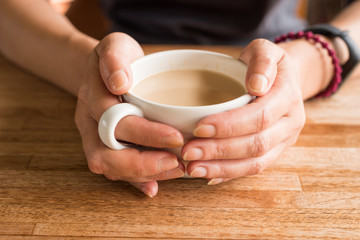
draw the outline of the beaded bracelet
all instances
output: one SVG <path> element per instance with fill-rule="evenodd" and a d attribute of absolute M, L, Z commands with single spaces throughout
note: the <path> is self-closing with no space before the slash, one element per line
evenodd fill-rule
<path fill-rule="evenodd" d="M 300 31 L 296 33 L 291 32 L 287 34 L 284 34 L 276 38 L 274 42 L 277 43 L 285 42 L 287 40 L 292 40 L 297 39 L 304 38 L 307 40 L 313 40 L 315 44 L 318 43 L 325 49 L 327 50 L 329 56 L 330 56 L 332 60 L 332 64 L 334 65 L 334 76 L 331 82 L 326 89 L 315 96 L 316 97 L 328 97 L 330 96 L 337 91 L 338 88 L 342 81 L 342 77 L 341 75 L 342 71 L 342 67 L 341 67 L 335 51 L 331 49 L 330 48 L 328 43 L 320 39 L 319 36 L 313 34 L 313 32 L 309 31 L 303 32 L 305 31 Z"/>

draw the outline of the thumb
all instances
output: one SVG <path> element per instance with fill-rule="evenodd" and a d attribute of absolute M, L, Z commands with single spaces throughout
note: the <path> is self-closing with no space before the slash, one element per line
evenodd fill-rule
<path fill-rule="evenodd" d="M 240 58 L 248 67 L 246 77 L 246 87 L 250 94 L 257 96 L 262 96 L 266 94 L 271 88 L 273 84 L 276 77 L 278 68 L 278 64 L 284 56 L 284 50 L 275 44 L 267 40 L 263 39 L 256 39 L 249 44 L 241 53 Z"/>
<path fill-rule="evenodd" d="M 120 95 L 126 93 L 130 88 L 132 83 L 133 77 L 132 72 L 130 66 L 131 63 L 144 55 L 143 51 L 139 44 L 132 38 L 128 35 L 123 33 L 113 33 L 108 35 L 98 44 L 96 48 L 96 52 L 99 58 L 99 67 L 100 73 L 105 84 L 107 88 L 112 94 L 116 95 Z"/>

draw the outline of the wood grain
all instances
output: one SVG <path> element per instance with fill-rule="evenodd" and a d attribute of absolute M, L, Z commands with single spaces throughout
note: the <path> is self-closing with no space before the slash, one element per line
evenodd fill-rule
<path fill-rule="evenodd" d="M 75 98 L 42 80 L 19 69 L 0 57 L 0 240 L 74 240 L 95 239 L 104 240 L 127 239 L 360 239 L 360 95 L 360 76 L 350 78 L 332 98 L 311 100 L 305 103 L 307 122 L 296 144 L 285 151 L 272 167 L 260 175 L 236 179 L 216 186 L 207 186 L 204 179 L 182 179 L 159 182 L 160 193 L 152 200 L 125 182 L 113 182 L 100 175 L 93 174 L 88 169 L 82 149 L 80 136 L 73 121 L 76 102 Z M 237 57 L 240 51 L 237 47 L 205 46 L 200 49 L 208 49 L 225 53 Z M 150 45 L 145 47 L 146 54 L 166 49 L 187 48 L 200 48 L 196 46 L 164 46 Z"/>

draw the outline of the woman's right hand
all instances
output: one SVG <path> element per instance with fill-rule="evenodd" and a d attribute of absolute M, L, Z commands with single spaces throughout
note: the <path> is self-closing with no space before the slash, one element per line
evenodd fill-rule
<path fill-rule="evenodd" d="M 158 189 L 157 180 L 164 180 L 178 178 L 184 176 L 185 166 L 179 162 L 175 155 L 165 151 L 139 151 L 132 148 L 120 150 L 112 150 L 105 146 L 100 139 L 98 133 L 98 121 L 105 110 L 114 105 L 120 103 L 118 95 L 125 94 L 132 85 L 132 75 L 130 64 L 144 54 L 139 44 L 131 37 L 122 33 L 114 33 L 107 36 L 97 45 L 88 58 L 86 71 L 78 95 L 78 102 L 75 117 L 75 121 L 82 138 L 83 148 L 91 171 L 97 174 L 104 174 L 109 180 L 123 180 L 129 182 L 150 197 L 156 196 Z M 172 127 L 135 116 L 127 116 L 118 123 L 115 132 L 116 139 L 144 146 L 159 148 L 174 148 L 183 146 L 183 138 L 180 132 Z"/>

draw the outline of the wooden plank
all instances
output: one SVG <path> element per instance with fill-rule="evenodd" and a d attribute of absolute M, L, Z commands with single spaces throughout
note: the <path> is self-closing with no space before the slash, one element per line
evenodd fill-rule
<path fill-rule="evenodd" d="M 309 122 L 320 124 L 330 124 L 353 125 L 358 125 L 360 117 L 360 103 L 358 94 L 360 91 L 360 82 L 358 77 L 352 77 L 345 82 L 336 94 L 329 98 L 318 99 L 306 102 L 305 105 L 307 120 Z"/>
<path fill-rule="evenodd" d="M 23 126 L 29 117 L 30 110 L 23 108 L 22 108 L 0 107 L 0 130 L 3 130 L 7 132 L 13 130 L 18 130 L 22 129 Z M 7 133 L 2 133 L 4 134 L 0 134 L 0 138 L 4 136 Z"/>
<path fill-rule="evenodd" d="M 58 171 L 90 171 L 87 165 L 87 161 L 84 155 L 83 154 L 79 155 L 66 155 L 66 158 L 64 155 L 52 154 L 50 155 L 36 155 L 31 159 L 28 170 L 34 170 L 51 171 L 49 170 Z"/>
<path fill-rule="evenodd" d="M 0 144 L 0 151 L 1 155 L 13 155 L 17 154 L 22 155 L 31 155 L 35 154 L 44 155 L 48 155 L 53 153 L 58 154 L 69 154 L 71 155 L 78 154 L 78 155 L 83 153 L 81 143 L 63 143 L 65 142 L 59 143 L 22 143 L 10 143 L 6 142 Z"/>
<path fill-rule="evenodd" d="M 279 170 L 287 171 L 308 172 L 315 172 L 319 175 L 327 175 L 330 173 L 336 175 L 342 175 L 347 172 L 349 174 L 360 172 L 360 148 L 348 148 L 326 147 L 291 147 L 284 152 L 275 163 L 272 168 Z"/>
<path fill-rule="evenodd" d="M 304 127 L 296 143 L 296 146 L 300 146 L 319 147 L 355 147 L 360 147 L 360 121 L 358 125 L 351 125 L 329 124 L 319 124 L 307 123 Z"/>
<path fill-rule="evenodd" d="M 304 192 L 303 196 L 307 204 L 306 204 L 308 208 L 317 208 L 340 209 L 360 209 L 360 192 Z M 358 221 L 358 226 L 360 226 L 360 221 Z"/>
<path fill-rule="evenodd" d="M 88 171 L 34 171 L 26 170 L 22 171 L 16 170 L 0 170 L 0 188 L 9 189 L 13 194 L 17 194 L 18 192 L 11 188 L 22 189 L 23 187 L 24 194 L 28 189 L 31 191 L 45 191 L 49 188 L 56 188 L 60 190 L 69 191 L 69 193 L 72 191 L 77 191 L 87 186 L 96 188 L 100 189 L 108 185 L 108 187 L 114 187 L 115 183 L 111 181 L 100 175 L 96 175 Z M 122 185 L 127 185 L 127 182 Z M 29 189 L 34 188 L 31 190 Z"/>
<path fill-rule="evenodd" d="M 34 229 L 35 225 L 34 223 L 14 222 L 0 222 L 0 233 L 1 235 L 10 234 L 15 234 L 19 235 L 22 234 L 27 235 L 25 234 L 31 235 Z"/>
<path fill-rule="evenodd" d="M 353 193 L 356 192 L 360 193 L 360 173 L 356 175 L 354 173 L 350 176 L 346 175 L 333 177 L 334 176 L 329 176 L 307 175 L 301 175 L 301 180 L 304 191 L 319 192 L 349 192 Z"/>
<path fill-rule="evenodd" d="M 11 92 L 3 91 L 5 92 L 1 92 L 2 97 L 2 101 L 0 103 L 0 107 L 3 108 L 7 107 L 16 108 L 34 108 L 32 109 L 50 108 L 56 106 L 58 106 L 60 102 L 59 98 L 52 97 L 49 93 L 44 96 L 40 96 L 35 94 L 36 93 L 19 94 L 19 92 L 14 92 L 16 93 Z"/>
<path fill-rule="evenodd" d="M 281 239 L 288 237 L 324 237 L 327 232 L 329 237 L 355 237 L 359 232 L 360 213 L 359 209 L 345 210 L 313 209 L 279 209 L 210 207 L 206 206 L 196 207 L 170 206 L 161 206 L 154 204 L 123 205 L 120 201 L 116 207 L 106 207 L 103 201 L 103 207 L 97 206 L 80 207 L 68 205 L 66 209 L 56 205 L 52 206 L 44 204 L 38 204 L 33 207 L 29 204 L 23 205 L 6 206 L 4 211 L 9 212 L 9 220 L 14 221 L 19 215 L 23 215 L 22 219 L 32 221 L 36 218 L 41 223 L 36 225 L 34 235 L 71 236 L 94 236 L 139 237 L 149 233 L 148 237 L 170 238 L 174 237 L 193 238 L 217 238 L 240 239 L 244 237 L 255 239 L 262 237 L 266 239 L 270 237 Z M 14 211 L 9 211 L 11 206 Z M 186 230 L 182 232 L 178 232 L 182 229 Z M 4 218 L 3 213 L 0 218 Z M 321 231 L 320 235 L 317 231 Z"/>
<path fill-rule="evenodd" d="M 0 130 L 18 130 L 22 129 L 22 128 L 25 123 L 26 119 L 23 119 L 19 117 L 17 117 L 11 118 L 13 117 L 7 118 L 1 117 L 0 120 Z M 1 108 L 0 110 L 1 112 Z"/>
<path fill-rule="evenodd" d="M 203 226 L 195 224 L 191 226 L 187 225 L 183 225 L 171 227 L 168 225 L 134 224 L 130 225 L 122 223 L 102 224 L 56 224 L 42 223 L 36 224 L 34 231 L 34 235 L 58 235 L 87 236 L 107 236 L 136 237 L 143 236 L 169 239 L 174 238 L 181 237 L 190 239 L 195 238 L 200 238 L 204 237 L 218 239 L 241 239 L 246 238 L 259 239 L 299 237 L 304 238 L 337 238 L 342 239 L 359 237 L 360 232 L 359 228 L 348 229 L 337 229 L 330 226 L 313 228 L 305 228 L 299 227 L 289 228 L 281 222 L 277 226 L 264 228 L 263 226 L 253 227 L 242 224 L 237 224 L 226 226 L 221 226 L 222 232 L 217 227 Z"/>
<path fill-rule="evenodd" d="M 33 130 L 40 129 L 57 129 L 55 130 L 64 129 L 70 129 L 77 130 L 74 120 L 74 110 L 72 109 L 65 109 L 61 110 L 57 109 L 45 108 L 47 110 L 41 110 L 43 111 L 36 114 L 31 115 L 28 120 L 24 125 L 24 129 L 29 129 Z"/>
<path fill-rule="evenodd" d="M 4 156 L 0 155 L 0 170 L 23 170 L 27 169 L 31 159 L 31 156 L 20 156 L 16 155 L 12 156 Z"/>
<path fill-rule="evenodd" d="M 66 97 L 68 98 L 64 98 L 60 99 L 59 108 L 59 109 L 63 110 L 61 109 L 70 109 L 75 113 L 76 106 L 77 102 L 77 99 L 74 97 Z"/>
<path fill-rule="evenodd" d="M 302 209 L 292 208 L 251 208 L 229 207 L 225 203 L 214 207 L 203 199 L 203 206 L 189 206 L 192 204 L 169 204 L 164 202 L 159 199 L 150 200 L 146 198 L 138 198 L 138 201 L 132 201 L 125 202 L 120 197 L 118 203 L 111 197 L 101 199 L 92 199 L 87 201 L 87 205 L 83 205 L 84 201 L 79 200 L 71 202 L 67 201 L 62 203 L 53 201 L 53 204 L 32 201 L 20 203 L 6 203 L 2 201 L 0 211 L 0 222 L 31 222 L 54 223 L 84 223 L 91 224 L 102 223 L 106 224 L 113 223 L 140 224 L 169 225 L 173 226 L 184 225 L 192 225 L 196 224 L 210 226 L 229 226 L 239 223 L 249 226 L 257 227 L 261 226 L 266 227 L 270 226 L 274 227 L 280 224 L 287 226 L 307 227 L 311 228 L 328 226 L 339 228 L 346 226 L 349 228 L 357 228 L 360 221 L 360 211 L 358 208 L 346 209 L 306 208 Z"/>
<path fill-rule="evenodd" d="M 63 142 L 76 144 L 81 142 L 81 137 L 77 130 L 67 129 L 63 129 L 52 129 L 22 130 L 0 131 L 0 142 L 5 143 L 65 143 Z"/>
<path fill-rule="evenodd" d="M 230 181 L 225 184 L 220 184 L 216 186 L 217 190 L 231 191 L 238 190 L 242 191 L 243 190 L 253 190 L 255 191 L 260 190 L 271 191 L 269 190 L 279 191 L 288 190 L 301 191 L 302 189 L 299 176 L 295 173 L 291 173 L 271 171 L 266 171 L 261 174 L 252 176 L 245 177 Z"/>
<path fill-rule="evenodd" d="M 88 237 L 90 236 L 82 237 L 77 237 L 71 236 L 67 237 L 47 236 L 25 236 L 5 235 L 1 236 L 0 234 L 0 240 L 89 240 L 127 240 L 130 238 L 116 237 Z M 145 240 L 143 239 L 150 240 L 154 240 L 159 238 L 150 238 L 138 237 L 140 238 L 135 237 L 131 237 L 131 239 L 135 240 L 139 239 L 140 240 Z M 211 238 L 209 238 L 193 238 L 193 240 L 207 240 Z M 184 239 L 186 238 L 172 238 L 172 240 L 177 240 Z"/>
<path fill-rule="evenodd" d="M 79 164 L 79 168 L 71 169 L 69 170 L 77 170 L 80 168 L 81 171 L 69 171 L 68 166 L 75 166 L 70 163 L 72 160 L 70 155 L 68 161 L 62 161 L 55 157 L 52 160 L 45 157 L 45 165 L 49 161 L 49 166 L 36 165 L 38 157 L 32 160 L 29 167 L 30 170 L 44 170 L 42 171 L 0 171 L 0 187 L 12 188 L 16 188 L 20 186 L 27 188 L 34 186 L 41 188 L 45 188 L 53 186 L 60 187 L 73 187 L 77 189 L 79 184 L 82 186 L 87 185 L 95 187 L 98 182 L 102 188 L 105 183 L 110 186 L 114 186 L 113 182 L 101 176 L 93 174 L 87 169 L 86 161 L 82 157 L 78 159 Z M 297 174 L 291 173 L 268 172 L 261 175 L 241 178 L 230 181 L 226 183 L 215 186 L 206 186 L 205 180 L 199 179 L 180 179 L 163 182 L 166 188 L 177 190 L 192 188 L 205 189 L 210 191 L 257 191 L 261 190 L 268 191 L 286 191 L 284 190 L 302 191 L 299 178 Z M 62 166 L 66 172 L 58 171 L 62 169 L 52 170 L 58 165 Z M 59 164 L 54 162 L 60 162 Z"/>
<path fill-rule="evenodd" d="M 24 188 L 21 184 L 28 185 L 22 182 L 18 183 L 17 188 L 4 187 L 0 188 L 0 194 L 3 204 L 18 204 L 26 202 L 31 202 L 34 206 L 37 204 L 47 204 L 54 207 L 57 206 L 61 207 L 69 205 L 84 206 L 90 205 L 100 207 L 106 202 L 107 207 L 118 208 L 119 203 L 127 206 L 133 203 L 137 205 L 141 202 L 148 204 L 148 200 L 143 193 L 129 186 L 122 186 L 126 183 L 110 183 L 104 178 L 102 183 L 100 180 L 93 179 L 92 186 L 87 178 L 83 178 L 83 183 L 76 186 L 71 185 L 70 179 L 67 187 L 64 182 L 60 184 L 53 180 L 47 184 L 53 187 L 40 188 L 33 184 L 31 185 L 31 189 Z M 186 186 L 180 184 L 177 188 L 184 187 L 180 189 L 169 189 L 169 185 L 161 184 L 160 189 L 155 202 L 173 206 L 193 206 L 198 207 L 207 206 L 211 207 L 226 206 L 230 207 L 243 208 L 247 207 L 252 208 L 299 208 L 308 206 L 307 202 L 302 192 L 294 191 L 221 191 L 214 187 L 209 187 L 205 185 Z M 1 185 L 3 186 L 9 183 L 7 182 Z M 337 194 L 333 193 L 334 197 Z M 105 201 L 104 196 L 107 196 Z"/>

